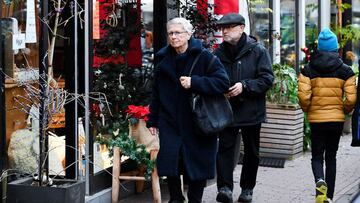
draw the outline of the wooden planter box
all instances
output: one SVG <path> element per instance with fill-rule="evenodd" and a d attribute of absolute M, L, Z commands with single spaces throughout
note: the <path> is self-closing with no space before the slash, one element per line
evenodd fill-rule
<path fill-rule="evenodd" d="M 301 109 L 298 105 L 293 105 L 289 106 L 267 103 L 266 106 L 267 118 L 266 122 L 262 124 L 261 132 L 260 137 L 260 157 L 266 157 L 283 158 L 290 159 L 295 158 L 301 154 L 303 150 L 303 122 L 304 118 L 303 113 Z"/>
<path fill-rule="evenodd" d="M 262 125 L 260 136 L 260 157 L 283 158 L 287 159 L 291 159 L 296 157 L 302 154 L 303 148 L 303 113 L 301 109 L 298 105 L 286 105 L 279 105 L 268 103 L 266 104 L 267 120 Z M 240 147 L 242 154 L 243 152 L 243 142 Z"/>

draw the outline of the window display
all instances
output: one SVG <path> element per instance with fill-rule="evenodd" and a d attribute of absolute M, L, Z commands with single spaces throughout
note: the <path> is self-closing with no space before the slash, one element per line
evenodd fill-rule
<path fill-rule="evenodd" d="M 11 0 L 2 2 L 2 14 L 1 19 L 2 27 L 3 43 L 5 52 L 4 57 L 5 88 L 6 148 L 8 153 L 9 167 L 28 174 L 38 174 L 39 154 L 39 124 L 34 126 L 34 123 L 39 123 L 40 115 L 39 110 L 32 109 L 39 109 L 41 101 L 45 99 L 40 96 L 39 55 L 39 45 L 40 27 L 41 23 L 45 23 L 50 29 L 57 24 L 52 21 L 60 18 L 50 12 L 47 21 L 40 22 L 39 13 L 39 1 L 35 0 L 29 0 L 19 1 Z M 57 50 L 64 50 L 64 43 L 58 43 L 56 48 L 47 50 L 50 56 L 56 55 L 56 58 L 50 57 L 44 59 L 49 59 L 48 84 L 48 104 L 46 113 L 48 113 L 48 123 L 42 123 L 46 130 L 46 134 L 49 138 L 49 162 L 50 174 L 65 175 L 65 115 L 63 98 L 60 93 L 65 87 L 65 81 L 60 77 L 65 75 L 65 73 L 57 70 L 56 79 L 53 73 L 53 66 L 63 70 L 63 66 L 57 61 L 64 61 L 64 53 Z M 58 32 L 52 30 L 51 40 L 54 44 L 60 38 L 58 34 L 63 32 L 63 28 L 60 21 L 56 28 Z M 51 8 L 63 5 L 64 4 L 55 5 L 56 1 L 52 1 Z M 62 10 L 59 14 L 63 15 Z"/>
<path fill-rule="evenodd" d="M 306 1 L 305 10 L 306 19 L 305 26 L 305 37 L 306 47 L 311 50 L 314 50 L 316 45 L 315 43 L 317 39 L 318 35 L 318 0 L 308 0 L 310 1 Z"/>
<path fill-rule="evenodd" d="M 281 63 L 284 63 L 289 65 L 293 67 L 295 67 L 295 59 L 296 61 L 295 52 L 295 31 L 296 33 L 295 26 L 295 18 L 296 20 L 295 11 L 295 1 L 293 0 L 281 0 L 280 3 L 280 15 L 281 23 L 280 21 L 281 49 Z"/>
<path fill-rule="evenodd" d="M 35 0 L 28 0 L 26 1 L 7 1 L 3 4 L 2 13 L 2 22 L 4 22 L 3 27 L 4 29 L 2 34 L 6 36 L 4 47 L 7 50 L 6 55 L 4 58 L 5 64 L 5 73 L 11 77 L 17 78 L 21 71 L 25 71 L 29 68 L 38 69 L 39 64 L 38 61 L 38 50 L 39 46 L 37 37 L 36 28 L 40 20 L 35 18 L 38 16 L 38 6 L 35 6 Z M 25 77 L 29 74 L 23 74 L 19 77 Z M 26 77 L 21 79 L 26 80 Z"/>

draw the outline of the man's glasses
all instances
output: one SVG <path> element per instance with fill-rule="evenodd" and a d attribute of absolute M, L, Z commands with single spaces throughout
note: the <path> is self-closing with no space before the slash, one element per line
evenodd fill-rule
<path fill-rule="evenodd" d="M 235 28 L 234 27 L 239 26 L 239 24 L 230 24 L 228 25 L 221 25 L 220 28 L 222 30 Z"/>
<path fill-rule="evenodd" d="M 186 33 L 186 31 L 180 32 L 174 31 L 176 32 L 169 32 L 167 33 L 169 37 L 173 36 L 178 37 L 180 34 L 185 33 Z"/>

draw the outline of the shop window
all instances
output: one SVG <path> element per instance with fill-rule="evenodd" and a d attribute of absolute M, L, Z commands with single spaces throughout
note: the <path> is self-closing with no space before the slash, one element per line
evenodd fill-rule
<path fill-rule="evenodd" d="M 39 16 L 39 0 L 16 1 L 2 1 L 2 14 L 1 19 L 3 42 L 4 50 L 1 50 L 4 55 L 4 71 L 7 76 L 5 81 L 6 137 L 6 147 L 9 163 L 9 167 L 28 174 L 37 174 L 38 155 L 39 123 L 40 114 L 35 104 L 39 104 L 40 99 L 36 93 L 39 86 L 38 76 L 39 64 L 39 51 L 40 29 L 41 22 Z M 65 151 L 65 145 L 64 136 L 53 136 L 49 140 L 49 168 L 52 174 L 64 175 Z M 63 135 L 63 129 L 65 126 L 64 109 L 55 112 L 55 106 L 60 104 L 54 102 L 52 111 L 48 127 L 49 131 L 54 135 L 61 131 L 58 135 Z M 64 87 L 64 80 L 55 82 L 60 88 Z M 29 87 L 32 87 L 34 92 L 30 93 L 24 84 Z M 56 67 L 61 67 L 58 62 Z M 60 43 L 59 49 L 63 49 Z M 53 144 L 57 144 L 55 148 Z M 63 59 L 58 61 L 64 61 Z"/>
<path fill-rule="evenodd" d="M 93 151 L 94 156 L 92 173 L 97 176 L 105 169 L 112 165 L 108 155 L 108 151 L 101 141 L 114 139 L 114 132 L 125 133 L 129 132 L 126 111 L 129 105 L 140 105 L 145 106 L 149 104 L 150 95 L 152 87 L 153 61 L 154 57 L 153 42 L 153 0 L 122 1 L 102 0 L 96 0 L 93 12 L 93 49 L 94 51 L 92 68 L 94 73 L 92 80 L 92 92 L 103 92 L 107 97 L 108 103 L 95 101 L 92 105 L 93 134 L 94 138 Z M 128 162 L 126 156 L 122 156 L 122 171 L 126 171 L 127 165 L 129 169 L 135 164 Z"/>
<path fill-rule="evenodd" d="M 305 4 L 305 14 L 306 18 L 305 27 L 305 39 L 306 47 L 310 49 L 311 50 L 315 49 L 316 44 L 315 43 L 317 39 L 318 35 L 318 0 L 307 0 Z"/>
<path fill-rule="evenodd" d="M 2 35 L 5 35 L 4 48 L 6 52 L 4 59 L 5 66 L 4 67 L 6 74 L 13 78 L 19 77 L 27 77 L 20 71 L 24 71 L 29 68 L 38 69 L 39 64 L 38 60 L 39 34 L 37 28 L 39 24 L 38 13 L 38 2 L 34 2 L 28 6 L 26 1 L 4 1 L 2 5 L 2 14 L 1 18 L 3 31 Z"/>
<path fill-rule="evenodd" d="M 269 33 L 269 23 L 270 25 L 269 18 L 269 13 L 268 8 L 270 8 L 269 1 L 270 0 L 263 0 L 265 1 L 260 1 L 254 5 L 253 12 L 250 12 L 250 21 L 251 27 L 251 35 L 255 36 L 266 48 L 270 48 L 270 43 L 269 36 L 273 33 Z"/>
<path fill-rule="evenodd" d="M 352 23 L 356 28 L 360 29 L 360 0 L 352 0 L 352 13 L 353 11 L 352 19 Z M 358 59 L 360 55 L 360 44 L 358 43 L 353 43 L 353 51 L 357 57 Z M 355 63 L 356 65 L 358 64 L 356 63 Z"/>
<path fill-rule="evenodd" d="M 280 23 L 281 45 L 281 63 L 287 64 L 293 67 L 295 67 L 295 59 L 296 61 L 295 50 L 296 46 L 295 45 L 295 18 L 296 20 L 295 11 L 295 1 L 293 0 L 281 0 L 280 8 L 280 17 L 281 21 Z"/>

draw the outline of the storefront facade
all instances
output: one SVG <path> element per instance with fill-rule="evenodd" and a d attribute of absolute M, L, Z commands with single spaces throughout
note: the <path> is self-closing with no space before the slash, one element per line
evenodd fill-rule
<path fill-rule="evenodd" d="M 9 154 L 19 153 L 20 148 L 14 148 L 14 152 L 9 153 L 9 146 L 13 147 L 11 141 L 17 134 L 30 129 L 28 125 L 36 125 L 28 122 L 31 104 L 24 102 L 30 106 L 14 102 L 14 96 L 27 96 L 23 88 L 19 86 L 19 81 L 33 85 L 33 77 L 38 78 L 39 72 L 48 70 L 48 66 L 42 70 L 44 54 L 54 38 L 56 42 L 50 55 L 52 59 L 47 61 L 53 71 L 49 72 L 59 86 L 69 92 L 88 95 L 95 91 L 99 90 L 96 81 L 102 84 L 111 85 L 99 77 L 104 70 L 100 68 L 111 60 L 122 71 L 124 67 L 142 70 L 146 67 L 151 68 L 153 64 L 153 54 L 166 44 L 166 29 L 165 24 L 167 20 L 179 15 L 179 10 L 167 8 L 167 4 L 174 4 L 176 0 L 109 1 L 105 0 L 79 1 L 78 11 L 79 15 L 73 14 L 74 8 L 69 5 L 60 6 L 64 12 L 50 10 L 48 27 L 56 26 L 53 20 L 58 12 L 65 19 L 72 19 L 58 27 L 58 34 L 54 37 L 50 31 L 49 38 L 49 44 L 43 45 L 41 40 L 44 34 L 40 26 L 42 22 L 36 16 L 40 15 L 41 2 L 28 0 L 24 3 L 16 4 L 10 1 L 1 1 L 0 5 L 1 27 L 0 60 L 1 70 L 11 78 L 0 73 L 0 152 L 0 166 L 2 171 L 11 168 L 27 169 L 26 173 L 32 174 L 36 173 L 36 166 L 13 165 L 16 161 Z M 270 50 L 273 63 L 287 63 L 299 72 L 304 56 L 302 48 L 311 46 L 310 42 L 316 40 L 320 29 L 338 21 L 339 14 L 330 1 L 320 0 L 265 0 L 260 3 L 252 6 L 251 12 L 246 16 L 249 20 L 250 33 L 259 39 L 262 44 Z M 61 143 L 58 153 L 54 155 L 50 168 L 56 173 L 68 178 L 77 178 L 86 180 L 86 194 L 91 195 L 111 186 L 111 164 L 102 147 L 95 141 L 99 132 L 94 124 L 101 120 L 104 112 L 98 110 L 102 104 L 86 97 L 78 103 L 70 102 L 57 112 L 58 120 L 50 120 L 49 131 L 56 135 L 56 140 Z M 342 2 L 352 4 L 351 11 L 346 11 L 342 16 L 343 25 L 360 22 L 360 0 L 345 0 Z M 128 47 L 124 48 L 119 35 L 116 44 L 109 44 L 108 32 L 115 34 L 120 33 L 131 33 L 133 37 L 127 38 Z M 137 24 L 142 25 L 142 29 L 132 33 L 124 28 Z M 345 48 L 359 55 L 359 47 L 358 42 Z M 117 81 L 121 86 L 122 76 L 125 72 L 116 72 Z M 236 3 L 239 7 L 248 6 L 245 0 L 240 0 Z M 113 52 L 107 53 L 110 45 Z M 103 127 L 110 121 L 104 121 Z M 249 10 L 241 8 L 241 12 Z M 125 49 L 127 54 L 121 54 Z M 83 118 L 80 124 L 78 118 Z M 33 157 L 39 156 L 34 152 Z M 216 4 L 216 0 L 209 1 Z M 104 91 L 110 90 L 105 87 Z"/>

